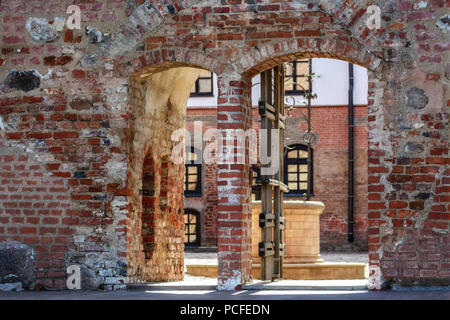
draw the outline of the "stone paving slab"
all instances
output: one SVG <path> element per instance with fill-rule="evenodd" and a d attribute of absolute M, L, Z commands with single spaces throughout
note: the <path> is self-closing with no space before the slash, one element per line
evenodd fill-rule
<path fill-rule="evenodd" d="M 269 282 L 271 281 L 264 281 L 254 280 L 252 284 L 242 286 L 242 289 L 247 290 L 335 290 L 344 291 L 367 290 L 367 280 L 364 279 L 360 280 L 284 280 Z"/>
<path fill-rule="evenodd" d="M 293 280 L 265 281 L 255 280 L 250 284 L 242 286 L 241 290 L 335 290 L 344 291 L 367 290 L 367 280 L 363 279 L 361 280 Z M 184 281 L 160 283 L 153 283 L 149 284 L 145 283 L 129 285 L 127 289 L 136 290 L 167 291 L 179 290 L 181 291 L 188 290 L 216 290 L 217 284 L 217 279 L 215 278 L 199 277 L 186 275 Z"/>
<path fill-rule="evenodd" d="M 192 276 L 186 274 L 183 281 L 170 282 L 156 283 L 148 283 L 127 285 L 128 289 L 135 290 L 153 290 L 157 291 L 184 290 L 216 290 L 217 286 L 217 278 L 198 277 Z"/>
<path fill-rule="evenodd" d="M 182 291 L 178 290 L 168 291 L 138 290 L 104 291 L 66 291 L 52 291 L 32 292 L 28 291 L 20 292 L 0 292 L 0 300 L 190 300 L 194 301 L 209 300 L 232 300 L 236 301 L 267 300 L 281 300 L 285 301 L 294 300 L 374 300 L 380 301 L 385 300 L 450 300 L 450 290 L 430 291 L 425 290 L 421 291 L 371 291 L 365 290 L 361 291 L 317 290 L 244 290 L 238 291 L 190 290 Z"/>

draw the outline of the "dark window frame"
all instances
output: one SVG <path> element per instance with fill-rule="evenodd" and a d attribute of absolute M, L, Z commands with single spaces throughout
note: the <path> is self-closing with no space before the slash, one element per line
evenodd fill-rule
<path fill-rule="evenodd" d="M 302 144 L 295 144 L 288 146 L 284 156 L 284 183 L 288 186 L 288 165 L 290 164 L 299 165 L 304 164 L 308 165 L 307 158 L 295 158 L 297 159 L 288 158 L 288 152 L 296 150 L 308 151 L 308 147 Z M 313 166 L 314 152 L 311 148 L 311 162 L 308 168 L 309 173 L 309 181 L 306 183 L 310 185 L 310 193 L 312 197 L 314 194 L 314 177 Z M 295 190 L 291 190 L 287 193 L 285 193 L 285 196 L 293 196 L 291 197 L 305 196 L 308 190 L 296 189 Z M 300 181 L 300 171 L 297 171 L 297 178 L 298 184 Z"/>
<path fill-rule="evenodd" d="M 256 173 L 258 178 L 261 176 L 261 169 L 260 167 L 256 165 L 252 165 L 252 167 L 250 173 L 251 173 L 250 177 L 252 189 L 252 195 L 255 194 L 255 200 L 261 200 L 261 185 L 256 184 L 253 178 L 253 173 Z"/>
<path fill-rule="evenodd" d="M 304 96 L 307 91 L 312 92 L 312 85 L 311 83 L 311 87 L 306 90 L 306 91 L 302 89 L 297 89 L 297 78 L 302 78 L 305 76 L 301 76 L 297 75 L 297 64 L 300 63 L 308 63 L 309 65 L 309 73 L 313 72 L 312 71 L 312 59 L 308 59 L 308 61 L 302 62 L 295 60 L 291 61 L 290 63 L 294 64 L 293 65 L 292 77 L 287 77 L 285 78 L 292 79 L 293 83 L 293 90 L 285 90 L 285 95 L 293 95 Z"/>
<path fill-rule="evenodd" d="M 184 209 L 184 214 L 187 215 L 192 215 L 196 216 L 196 224 L 195 222 L 196 228 L 196 238 L 195 242 L 189 242 L 189 235 L 193 235 L 190 233 L 186 233 L 186 230 L 190 230 L 187 226 L 191 225 L 188 220 L 188 224 L 185 223 L 185 231 L 184 235 L 186 236 L 187 234 L 188 238 L 188 242 L 184 242 L 185 247 L 199 247 L 201 244 L 201 225 L 200 220 L 201 216 L 200 212 L 194 209 Z"/>
<path fill-rule="evenodd" d="M 201 197 L 202 195 L 202 164 L 197 162 L 197 164 L 195 160 L 189 160 L 191 161 L 185 163 L 185 178 L 184 193 L 185 197 Z M 188 183 L 189 185 L 188 178 L 189 174 L 188 173 L 188 168 L 190 167 L 197 167 L 197 177 L 196 186 L 195 190 L 188 190 Z M 197 149 L 191 148 L 190 150 L 186 150 L 186 152 L 188 152 L 196 154 L 201 160 L 201 153 L 196 150 Z"/>
<path fill-rule="evenodd" d="M 213 84 L 214 76 L 212 72 L 210 72 L 211 77 L 203 77 L 199 76 L 196 81 L 195 84 L 195 92 L 191 92 L 190 95 L 190 97 L 214 97 L 214 88 Z M 209 92 L 200 92 L 200 85 L 199 80 L 206 80 L 209 79 L 210 81 L 211 87 L 211 91 Z"/>

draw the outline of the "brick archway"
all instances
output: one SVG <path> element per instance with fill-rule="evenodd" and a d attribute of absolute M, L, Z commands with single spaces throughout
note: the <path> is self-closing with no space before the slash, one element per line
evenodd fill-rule
<path fill-rule="evenodd" d="M 386 190 L 380 183 L 386 181 L 389 173 L 395 175 L 391 178 L 400 183 L 394 188 L 401 188 L 407 177 L 398 177 L 394 174 L 393 163 L 404 161 L 396 159 L 397 142 L 386 128 L 392 119 L 392 112 L 399 101 L 397 90 L 408 84 L 401 84 L 393 70 L 400 72 L 402 66 L 413 70 L 415 62 L 411 54 L 392 47 L 393 41 L 386 39 L 387 33 L 384 29 L 370 31 L 364 23 L 365 2 L 353 1 L 338 2 L 318 1 L 310 6 L 303 3 L 294 2 L 275 4 L 263 3 L 253 6 L 248 4 L 239 6 L 240 16 L 227 19 L 233 14 L 231 5 L 213 9 L 206 6 L 190 7 L 186 5 L 186 10 L 179 11 L 176 19 L 159 25 L 157 33 L 143 39 L 147 46 L 147 53 L 131 59 L 131 69 L 137 70 L 162 61 L 185 62 L 183 57 L 175 55 L 173 50 L 189 47 L 189 55 L 198 57 L 207 56 L 216 58 L 224 64 L 219 81 L 220 94 L 218 104 L 218 128 L 223 132 L 231 128 L 246 129 L 251 126 L 248 95 L 250 76 L 281 62 L 300 56 L 309 56 L 333 58 L 349 61 L 366 67 L 370 70 L 369 97 L 369 129 L 370 133 L 369 162 L 369 182 Z M 248 168 L 245 164 L 240 166 L 219 165 L 219 260 L 219 289 L 232 289 L 248 280 L 250 276 L 249 232 L 250 194 L 247 182 Z M 390 231 L 393 225 L 399 229 L 399 222 L 381 217 L 389 202 L 378 193 L 369 199 L 369 221 L 370 235 L 369 244 L 371 267 L 371 288 L 380 288 L 384 276 L 395 277 L 398 271 L 385 264 L 386 273 L 382 272 L 380 260 L 384 249 L 380 235 L 381 229 Z M 185 34 L 201 22 L 211 27 L 208 33 Z M 423 207 L 423 202 L 416 206 L 416 202 L 401 202 L 401 207 L 410 206 L 405 214 L 416 214 L 415 210 Z M 386 238 L 389 243 L 398 239 L 410 239 L 396 228 L 393 236 Z M 409 231 L 415 235 L 411 241 L 420 241 L 420 228 Z M 402 58 L 398 64 L 383 60 L 396 55 Z M 280 23 L 289 21 L 286 27 L 274 27 L 271 19 Z M 416 273 L 413 269 L 405 273 L 406 277 Z M 385 247 L 390 252 L 394 251 L 389 244 Z M 238 178 L 241 182 L 231 181 L 230 178 Z M 443 161 L 433 158 L 437 164 Z M 177 36 L 166 36 L 171 32 Z M 387 6 L 386 10 L 397 9 Z M 230 29 L 221 30 L 224 25 Z M 385 89 L 387 82 L 391 88 Z M 406 9 L 399 5 L 400 11 Z"/>
<path fill-rule="evenodd" d="M 199 69 L 170 63 L 147 69 L 131 78 L 132 88 L 131 92 L 133 120 L 129 130 L 130 137 L 127 182 L 127 188 L 130 192 L 128 217 L 127 246 L 128 273 L 131 281 L 168 281 L 181 280 L 183 276 L 183 241 L 184 221 L 182 217 L 184 164 L 174 163 L 171 159 L 172 151 L 176 142 L 171 140 L 172 133 L 184 127 L 185 106 L 190 90 L 198 75 Z M 143 190 L 149 185 L 146 180 L 146 175 L 152 175 L 152 190 Z"/>
<path fill-rule="evenodd" d="M 130 193 L 128 218 L 129 224 L 127 235 L 127 253 L 130 281 L 170 281 L 182 279 L 183 256 L 182 241 L 183 232 L 182 215 L 178 214 L 182 211 L 184 165 L 176 165 L 170 159 L 170 155 L 176 143 L 170 140 L 173 131 L 184 127 L 184 116 L 187 97 L 201 67 L 192 65 L 189 55 L 175 55 L 171 58 L 187 58 L 186 61 L 174 61 L 169 58 L 162 63 L 147 66 L 131 77 L 132 88 L 131 92 L 133 121 L 129 129 L 130 138 L 127 189 Z M 141 191 L 145 173 L 143 169 L 150 158 L 155 182 L 153 199 L 161 202 L 163 197 L 169 203 L 161 204 L 158 211 L 163 217 L 168 214 L 167 210 L 171 210 L 172 217 L 161 225 L 154 225 L 153 229 L 155 234 L 168 223 L 174 232 L 162 242 L 176 244 L 172 256 L 178 256 L 175 260 L 167 258 L 163 251 L 158 255 L 157 249 L 159 245 L 156 238 L 154 243 L 146 243 L 145 238 L 143 220 L 145 213 L 144 202 L 151 201 L 148 197 L 144 198 Z M 235 100 L 234 96 L 241 93 L 241 82 L 233 81 L 236 75 L 218 74 L 220 96 L 227 95 L 227 98 L 219 98 L 218 114 L 231 111 L 234 119 L 237 110 L 242 108 L 238 102 L 229 103 Z M 222 189 L 222 193 L 235 193 L 236 183 L 227 186 L 222 183 L 218 190 Z M 221 197 L 218 208 L 224 209 L 232 201 L 231 197 Z M 219 65 L 212 59 L 205 58 L 198 61 L 209 62 L 218 67 L 214 70 L 225 70 L 225 65 Z M 224 133 L 229 127 L 225 119 L 217 128 Z M 250 128 L 251 122 L 248 118 L 244 127 L 238 123 L 232 128 Z M 222 225 L 234 225 L 229 216 L 225 220 L 222 216 Z M 240 165 L 228 167 L 232 171 L 241 169 Z M 226 172 L 225 165 L 219 165 L 219 172 Z M 146 246 L 151 246 L 152 252 L 150 260 Z M 219 239 L 219 257 L 222 252 Z M 169 182 L 170 186 L 164 187 L 164 182 Z M 244 191 L 245 185 L 243 185 L 239 192 Z M 222 182 L 228 181 L 221 176 Z M 164 274 L 163 279 L 157 274 Z M 244 112 L 250 117 L 252 113 Z M 226 202 L 221 206 L 220 201 Z M 165 127 L 160 123 L 166 123 Z M 242 222 L 236 222 L 239 226 Z"/>
<path fill-rule="evenodd" d="M 250 198 L 251 188 L 248 183 L 249 179 L 247 175 L 250 171 L 246 164 L 240 167 L 235 166 L 219 165 L 219 176 L 228 177 L 239 177 L 241 182 L 238 190 L 239 198 L 234 198 L 231 202 L 228 195 L 236 191 L 236 181 L 218 179 L 219 193 L 219 219 L 222 217 L 222 224 L 219 220 L 219 288 L 232 289 L 240 284 L 250 280 L 251 261 L 249 250 L 249 241 L 251 244 L 251 202 Z M 237 128 L 248 128 L 247 116 L 252 108 L 249 90 L 251 86 L 251 77 L 278 64 L 301 58 L 338 58 L 346 61 L 355 62 L 369 69 L 369 95 L 370 99 L 369 108 L 369 114 L 373 115 L 377 114 L 382 118 L 383 103 L 382 98 L 382 79 L 370 68 L 375 67 L 377 71 L 383 68 L 382 61 L 368 53 L 359 51 L 356 57 L 351 50 L 345 50 L 339 55 L 335 54 L 336 47 L 329 47 L 330 52 L 311 51 L 305 42 L 305 51 L 301 51 L 293 52 L 287 47 L 287 54 L 279 50 L 270 50 L 265 51 L 272 53 L 267 55 L 265 60 L 256 58 L 256 64 L 234 79 L 233 83 L 238 90 L 234 90 L 231 94 L 223 94 L 218 98 L 226 102 L 224 107 L 228 112 L 218 112 L 231 120 L 239 112 L 240 123 L 233 121 L 218 121 L 219 127 L 225 130 Z M 377 258 L 378 247 L 369 244 L 371 277 L 370 282 L 374 287 L 380 284 L 379 260 Z M 376 135 L 374 131 L 379 129 L 371 125 L 369 134 Z M 236 105 L 226 106 L 230 101 L 237 101 Z M 375 148 L 376 142 L 372 141 L 371 148 Z M 274 49 L 279 44 L 269 45 Z M 247 158 L 249 150 L 245 150 Z M 278 48 L 284 48 L 281 44 Z M 376 95 L 374 88 L 378 91 Z M 228 92 L 221 89 L 223 93 Z"/>
<path fill-rule="evenodd" d="M 335 59 L 350 62 L 364 67 L 374 72 L 382 71 L 383 67 L 383 61 L 381 58 L 367 50 L 351 37 L 345 38 L 329 37 L 325 38 L 317 37 L 310 37 L 307 39 L 295 39 L 269 44 L 256 48 L 252 48 L 250 52 L 233 61 L 237 67 L 235 68 L 241 73 L 251 77 L 273 67 L 280 63 L 287 62 L 297 59 L 314 58 L 322 58 Z"/>
<path fill-rule="evenodd" d="M 382 28 L 370 31 L 365 24 L 365 8 L 374 1 L 349 0 L 343 1 L 228 1 L 216 2 L 193 0 L 138 1 L 80 2 L 84 18 L 82 28 L 95 25 L 95 34 L 102 33 L 101 38 L 65 28 L 49 39 L 50 19 L 66 16 L 66 4 L 55 3 L 49 16 L 45 6 L 16 6 L 10 1 L 1 6 L 0 18 L 4 22 L 0 74 L 4 82 L 0 89 L 2 185 L 0 200 L 0 241 L 18 240 L 37 250 L 35 272 L 41 285 L 53 288 L 65 288 L 65 267 L 77 263 L 85 267 L 85 273 L 97 287 L 101 284 L 109 288 L 123 288 L 126 281 L 137 281 L 139 273 L 150 279 L 152 274 L 146 265 L 139 233 L 140 187 L 150 125 L 146 112 L 155 105 L 146 105 L 145 96 L 152 96 L 161 108 L 158 117 L 169 116 L 171 121 L 164 135 L 181 120 L 181 101 L 169 87 L 160 87 L 162 94 L 147 90 L 149 81 L 157 88 L 157 79 L 170 78 L 179 86 L 188 85 L 175 74 L 183 68 L 200 67 L 219 74 L 218 126 L 221 131 L 250 128 L 249 81 L 251 75 L 282 61 L 277 57 L 298 53 L 339 58 L 366 66 L 374 76 L 369 85 L 369 227 L 369 245 L 373 276 L 372 288 L 380 288 L 386 279 L 399 284 L 448 285 L 450 270 L 448 263 L 449 223 L 448 168 L 448 99 L 445 84 L 449 77 L 446 55 L 449 50 L 445 22 L 449 4 L 444 1 L 429 1 L 425 8 L 412 1 L 378 1 L 382 12 Z M 249 279 L 250 264 L 248 224 L 250 191 L 246 182 L 248 165 L 219 165 L 219 218 L 222 223 L 219 288 L 233 288 Z M 27 18 L 49 22 L 48 27 L 27 31 Z M 166 156 L 171 147 L 163 138 L 158 155 Z M 27 190 L 28 195 L 16 194 L 17 190 Z M 46 163 L 35 167 L 35 159 Z"/>
<path fill-rule="evenodd" d="M 236 54 L 227 54 L 228 48 L 223 41 L 223 49 L 219 47 L 221 59 L 215 56 L 215 50 L 203 52 L 167 45 L 163 37 L 156 35 L 146 39 L 152 49 L 134 60 L 128 69 L 133 72 L 132 81 L 137 84 L 153 74 L 164 73 L 183 67 L 201 67 L 217 73 L 219 91 L 217 112 L 218 116 L 217 128 L 225 137 L 228 130 L 242 129 L 244 131 L 251 128 L 251 77 L 282 62 L 287 62 L 297 58 L 319 57 L 340 59 L 363 66 L 370 70 L 369 87 L 381 90 L 380 80 L 376 76 L 383 67 L 383 59 L 368 51 L 356 38 L 347 35 L 322 37 L 327 28 L 344 32 L 341 26 L 336 26 L 330 16 L 309 8 L 306 14 L 322 20 L 323 28 L 315 31 L 290 31 L 291 39 L 277 39 L 281 34 L 273 34 L 274 42 L 259 41 L 261 36 L 255 32 L 256 44 L 247 48 L 235 48 Z M 218 164 L 218 255 L 219 263 L 218 288 L 228 290 L 247 282 L 251 276 L 251 189 L 249 183 L 250 164 L 248 162 L 248 150 L 244 150 L 247 162 L 243 164 Z M 369 107 L 374 106 L 372 115 L 378 112 L 382 118 L 382 92 L 375 95 L 373 91 L 368 94 L 375 97 L 370 100 Z M 373 271 L 373 282 L 376 286 L 380 281 L 378 268 L 379 262 L 375 257 L 371 260 Z M 199 37 L 198 43 L 205 46 L 205 39 Z M 219 34 L 209 39 L 217 41 Z M 270 33 L 264 33 L 270 40 Z M 161 25 L 163 31 L 165 25 Z M 133 167 L 132 161 L 129 167 Z M 372 247 L 373 251 L 378 250 Z"/>
<path fill-rule="evenodd" d="M 129 2 L 127 10 L 128 22 L 119 26 L 113 34 L 113 38 L 118 39 L 119 42 L 123 42 L 123 36 L 128 37 L 135 50 L 130 50 L 133 58 L 137 46 L 144 40 L 149 49 L 158 48 L 160 43 L 165 42 L 165 36 L 154 36 L 154 31 L 161 27 L 174 21 L 199 22 L 203 19 L 202 15 L 209 14 L 225 14 L 239 11 L 230 9 L 236 2 L 224 3 L 222 8 L 213 9 L 199 0 L 168 1 L 154 0 L 141 1 Z M 275 3 L 268 0 L 264 0 L 257 3 L 240 4 L 238 8 L 244 12 L 296 12 L 321 12 L 321 23 L 339 25 L 341 29 L 350 32 L 352 37 L 363 43 L 370 45 L 373 37 L 380 34 L 380 30 L 369 30 L 365 23 L 365 16 L 368 6 L 372 4 L 370 0 L 348 0 L 342 3 L 325 0 L 307 1 L 298 1 Z M 222 40 L 209 36 L 200 36 L 200 40 Z M 303 35 L 310 36 L 318 31 L 313 29 L 313 34 L 310 34 L 312 30 L 306 30 Z M 116 53 L 113 48 L 106 51 L 106 55 Z M 387 9 L 391 9 L 392 5 L 386 4 Z M 136 59 L 143 60 L 142 56 Z M 400 3 L 397 7 L 403 7 Z M 382 28 L 381 32 L 386 31 Z M 126 64 L 127 57 L 124 60 Z"/>

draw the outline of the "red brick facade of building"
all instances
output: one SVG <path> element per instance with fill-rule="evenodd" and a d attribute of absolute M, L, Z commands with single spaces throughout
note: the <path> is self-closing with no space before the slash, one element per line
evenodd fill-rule
<path fill-rule="evenodd" d="M 348 140 L 348 106 L 314 106 L 312 112 L 312 128 L 320 137 L 318 144 L 313 149 L 314 196 L 312 200 L 325 202 L 325 210 L 321 217 L 321 250 L 367 250 L 367 162 L 368 135 L 367 126 L 367 106 L 354 106 L 355 124 L 354 138 L 355 160 L 355 200 L 354 204 L 355 220 L 355 240 L 352 244 L 348 242 L 348 161 L 349 155 Z M 216 246 L 218 237 L 217 213 L 215 209 L 217 202 L 217 182 L 215 174 L 216 166 L 204 164 L 202 173 L 203 191 L 201 197 L 185 197 L 185 207 L 196 210 L 201 213 L 201 246 Z M 188 108 L 187 115 L 187 127 L 193 137 L 194 121 L 201 121 L 203 130 L 216 127 L 216 120 L 217 110 L 209 108 Z M 302 143 L 301 133 L 306 130 L 306 123 L 301 121 L 299 111 L 291 111 L 285 140 L 287 145 Z M 256 108 L 253 112 L 253 128 L 259 129 L 259 118 Z M 304 199 L 297 197 L 289 197 L 289 199 Z"/>

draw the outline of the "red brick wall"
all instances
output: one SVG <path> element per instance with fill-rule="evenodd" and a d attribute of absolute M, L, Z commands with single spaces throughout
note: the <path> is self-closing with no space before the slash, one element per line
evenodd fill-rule
<path fill-rule="evenodd" d="M 203 160 L 202 167 L 202 197 L 185 197 L 185 208 L 192 208 L 201 213 L 201 246 L 217 246 L 218 234 L 218 224 L 217 205 L 218 201 L 217 180 L 217 164 L 206 164 Z M 217 108 L 187 108 L 186 127 L 191 133 L 193 138 L 194 122 L 197 121 L 201 122 L 203 133 L 208 129 L 217 128 Z"/>
<path fill-rule="evenodd" d="M 325 209 L 321 217 L 321 250 L 367 249 L 367 152 L 368 142 L 367 119 L 367 106 L 354 106 L 355 127 L 354 132 L 354 188 L 355 192 L 354 209 L 354 222 L 355 240 L 352 245 L 347 241 L 348 222 L 348 106 L 328 106 L 324 107 L 314 107 L 312 113 L 312 125 L 313 131 L 319 134 L 320 138 L 314 149 L 314 199 L 325 203 Z M 299 127 L 302 131 L 306 131 L 306 124 L 302 123 Z"/>
<path fill-rule="evenodd" d="M 134 86 L 131 80 L 135 75 L 144 81 L 157 71 L 169 72 L 179 66 L 195 66 L 210 70 L 219 75 L 219 130 L 251 127 L 247 78 L 280 63 L 298 58 L 321 57 L 340 58 L 369 68 L 368 126 L 369 130 L 368 201 L 368 230 L 371 277 L 370 288 L 379 288 L 390 281 L 409 284 L 448 284 L 450 268 L 447 262 L 449 247 L 447 126 L 449 101 L 443 88 L 450 75 L 445 55 L 449 48 L 447 34 L 442 26 L 450 4 L 444 1 L 429 1 L 424 9 L 411 0 L 380 3 L 384 19 L 380 30 L 370 30 L 366 24 L 366 2 L 318 0 L 307 3 L 256 1 L 225 1 L 220 5 L 193 1 L 152 1 L 155 5 L 144 12 L 140 1 L 82 2 L 82 30 L 69 31 L 66 27 L 53 41 L 38 43 L 32 40 L 24 24 L 28 17 L 52 19 L 66 16 L 66 5 L 60 3 L 20 2 L 9 0 L 0 3 L 1 38 L 0 79 L 5 79 L 12 69 L 28 70 L 35 69 L 42 75 L 38 88 L 28 91 L 13 81 L 2 87 L 0 97 L 2 161 L 17 154 L 16 147 L 22 148 L 28 157 L 26 169 L 38 162 L 44 175 L 62 179 L 68 191 L 61 192 L 71 205 L 64 214 L 79 219 L 79 223 L 70 227 L 72 249 L 64 252 L 66 266 L 76 262 L 88 267 L 100 282 L 110 288 L 147 277 L 145 262 L 140 258 L 142 242 L 138 235 L 139 226 L 138 193 L 143 150 L 136 150 L 138 138 L 151 137 L 139 120 L 144 104 L 136 103 L 144 92 L 129 95 L 128 90 Z M 248 166 L 218 166 L 218 196 L 220 288 L 229 288 L 248 279 L 250 262 L 249 229 L 249 203 Z M 4 232 L 11 228 L 45 228 L 26 221 L 18 227 L 9 208 L 10 196 L 17 192 L 12 188 L 1 201 L 0 216 L 9 225 L 2 225 Z M 88 39 L 84 29 L 87 25 L 96 26 L 102 33 L 111 33 L 112 40 L 105 46 Z M 51 268 L 36 269 L 52 287 L 62 287 L 63 274 L 45 275 Z M 60 260 L 60 248 L 53 248 L 51 243 L 35 250 L 47 250 L 49 259 Z M 243 182 L 234 187 L 225 177 L 229 174 L 239 176 Z M 1 233 L 2 239 L 27 236 Z M 11 165 L 21 166 L 22 162 L 15 158 Z M 41 196 L 41 191 L 33 190 L 31 196 Z M 51 233 L 54 242 L 59 234 Z M 168 141 L 167 135 L 157 143 Z M 61 166 L 47 168 L 48 163 Z M 58 227 L 66 228 L 62 219 Z M 47 217 L 39 215 L 40 222 Z M 173 10 L 166 8 L 171 2 Z"/>
<path fill-rule="evenodd" d="M 70 198 L 67 194 L 66 182 L 62 177 L 64 172 L 58 171 L 60 164 L 40 163 L 32 159 L 18 150 L 16 155 L 7 155 L 1 156 L 0 184 L 0 198 L 2 202 L 2 209 L 0 209 L 0 241 L 13 240 L 32 246 L 35 253 L 36 283 L 42 285 L 51 287 L 56 286 L 65 286 L 65 282 L 61 278 L 65 278 L 65 253 L 73 245 L 73 226 L 86 221 L 87 217 L 80 214 L 70 206 Z M 82 183 L 87 186 L 93 182 L 88 179 L 76 179 L 76 183 Z M 54 170 L 55 174 L 51 176 L 47 175 L 47 170 Z"/>
<path fill-rule="evenodd" d="M 226 290 L 232 290 L 251 279 L 251 198 L 250 169 L 248 144 L 243 147 L 239 144 L 222 156 L 218 166 L 218 225 L 218 257 L 219 261 L 218 282 L 218 288 Z M 248 130 L 252 127 L 251 77 L 239 75 L 233 75 L 226 78 L 219 78 L 219 92 L 217 114 L 217 125 L 222 146 L 234 145 L 234 138 L 229 141 L 227 136 L 228 130 Z M 242 155 L 244 160 L 241 164 L 235 159 Z"/>

